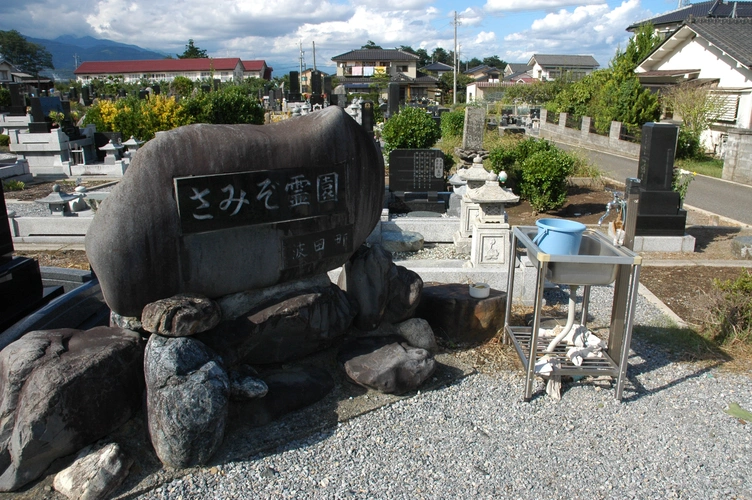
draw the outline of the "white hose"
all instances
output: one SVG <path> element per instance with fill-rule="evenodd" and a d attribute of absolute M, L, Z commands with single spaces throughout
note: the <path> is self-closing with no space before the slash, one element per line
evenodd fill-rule
<path fill-rule="evenodd" d="M 553 352 L 557 345 L 568 335 L 574 324 L 575 316 L 576 296 L 576 292 L 578 285 L 570 285 L 569 306 L 567 320 L 565 327 L 549 344 L 545 352 Z"/>

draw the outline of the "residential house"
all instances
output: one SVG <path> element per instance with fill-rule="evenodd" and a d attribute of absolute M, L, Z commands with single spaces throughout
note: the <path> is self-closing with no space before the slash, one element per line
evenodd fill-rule
<path fill-rule="evenodd" d="M 273 68 L 266 65 L 265 60 L 246 60 L 242 61 L 243 67 L 243 78 L 259 78 L 267 80 L 271 80 Z"/>
<path fill-rule="evenodd" d="M 711 92 L 723 98 L 725 105 L 722 115 L 703 136 L 705 147 L 719 151 L 730 128 L 752 128 L 752 18 L 702 18 L 685 20 L 680 28 L 674 31 L 637 66 L 635 71 L 642 85 L 659 92 L 664 88 L 684 82 L 694 82 L 707 85 L 712 88 Z M 673 115 L 678 120 L 681 116 Z"/>
<path fill-rule="evenodd" d="M 5 83 L 9 83 L 13 81 L 12 77 L 12 73 L 19 72 L 19 71 L 11 62 L 4 58 L 5 57 L 0 56 L 0 84 Z"/>
<path fill-rule="evenodd" d="M 527 74 L 532 75 L 533 66 L 531 66 L 526 63 L 507 63 L 504 69 L 503 74 L 503 78 L 506 80 L 511 77 L 518 75 Z"/>
<path fill-rule="evenodd" d="M 420 69 L 423 72 L 435 76 L 439 79 L 446 73 L 450 73 L 453 71 L 453 67 L 447 64 L 440 62 L 434 62 Z"/>
<path fill-rule="evenodd" d="M 747 18 L 752 17 L 752 2 L 720 0 L 709 0 L 688 5 L 658 16 L 640 21 L 629 26 L 626 31 L 636 32 L 640 26 L 648 22 L 652 24 L 659 35 L 664 39 L 673 32 L 681 27 L 686 20 L 704 18 Z"/>
<path fill-rule="evenodd" d="M 396 49 L 358 49 L 331 58 L 337 65 L 337 76 L 340 84 L 344 85 L 348 92 L 369 92 L 375 80 L 380 75 L 388 77 L 388 81 L 398 83 L 400 90 L 400 102 L 425 99 L 433 99 L 438 91 L 438 78 L 418 71 L 417 66 L 419 59 L 417 55 Z"/>
<path fill-rule="evenodd" d="M 466 75 L 472 78 L 477 82 L 488 82 L 490 83 L 499 82 L 503 71 L 501 71 L 495 67 L 484 65 L 480 65 L 462 72 Z"/>
<path fill-rule="evenodd" d="M 533 78 L 543 81 L 554 80 L 565 77 L 571 80 L 580 80 L 597 69 L 600 64 L 590 55 L 560 55 L 534 54 L 528 62 L 528 66 L 532 66 L 532 74 Z"/>
<path fill-rule="evenodd" d="M 257 69 L 247 70 L 247 67 L 256 68 L 256 65 L 247 65 L 238 58 L 195 58 L 193 59 L 169 59 L 122 61 L 99 61 L 83 62 L 74 72 L 78 82 L 85 84 L 94 79 L 101 79 L 109 77 L 122 77 L 125 83 L 137 83 L 143 80 L 169 82 L 178 76 L 182 76 L 194 81 L 209 79 L 217 79 L 223 82 L 242 81 L 248 71 L 253 74 L 259 74 L 266 67 L 265 63 Z"/>

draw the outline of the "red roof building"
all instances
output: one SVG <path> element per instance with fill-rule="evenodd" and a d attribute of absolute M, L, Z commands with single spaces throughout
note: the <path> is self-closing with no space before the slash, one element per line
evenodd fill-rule
<path fill-rule="evenodd" d="M 223 82 L 240 81 L 247 77 L 263 78 L 268 72 L 271 77 L 271 72 L 264 61 L 242 61 L 238 58 L 195 58 L 193 59 L 172 59 L 117 61 L 94 61 L 82 63 L 74 72 L 78 81 L 84 84 L 95 78 L 122 77 L 125 83 L 136 83 L 143 80 L 167 82 L 171 81 L 179 75 L 197 81 L 208 79 L 218 79 Z"/>

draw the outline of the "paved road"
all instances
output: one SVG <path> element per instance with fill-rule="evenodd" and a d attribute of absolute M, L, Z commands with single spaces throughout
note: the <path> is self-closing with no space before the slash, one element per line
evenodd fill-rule
<path fill-rule="evenodd" d="M 690 184 L 685 201 L 686 205 L 708 211 L 752 226 L 752 186 L 722 180 L 716 178 L 699 175 Z M 562 149 L 577 149 L 587 156 L 594 164 L 600 168 L 605 176 L 623 183 L 627 177 L 638 177 L 637 160 L 620 156 L 559 144 Z"/>

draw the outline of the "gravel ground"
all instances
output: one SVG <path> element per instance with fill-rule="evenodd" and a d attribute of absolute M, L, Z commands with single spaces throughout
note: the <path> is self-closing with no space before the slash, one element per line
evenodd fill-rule
<path fill-rule="evenodd" d="M 611 379 L 586 379 L 565 385 L 560 402 L 545 395 L 543 382 L 538 382 L 532 402 L 522 402 L 523 376 L 516 371 L 472 375 L 435 390 L 421 393 L 343 422 L 330 429 L 299 439 L 264 454 L 187 471 L 184 476 L 136 497 L 141 499 L 244 498 L 606 498 L 752 498 L 752 426 L 723 412 L 729 403 L 738 402 L 743 408 L 752 409 L 752 385 L 748 376 L 723 372 L 718 366 L 672 362 L 667 355 L 635 340 L 622 403 L 615 401 Z M 636 321 L 639 325 L 666 326 L 668 322 L 658 309 L 641 297 L 637 306 Z M 597 317 L 608 316 L 612 290 L 608 287 L 593 287 L 590 311 Z M 565 307 L 567 294 L 559 291 L 546 292 L 548 304 Z M 269 425 L 270 432 L 283 423 Z"/>

